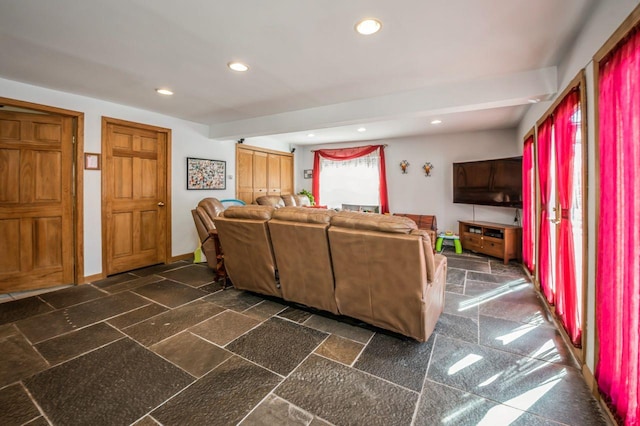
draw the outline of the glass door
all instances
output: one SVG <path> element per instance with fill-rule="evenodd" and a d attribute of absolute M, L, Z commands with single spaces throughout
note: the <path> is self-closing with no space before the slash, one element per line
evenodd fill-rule
<path fill-rule="evenodd" d="M 583 131 L 580 103 L 580 86 L 576 86 L 568 92 L 549 116 L 539 126 L 538 146 L 539 150 L 538 169 L 541 192 L 540 214 L 539 255 L 538 276 L 542 292 L 563 326 L 574 346 L 581 347 L 582 339 L 584 260 L 583 236 L 584 232 L 584 180 L 586 165 L 582 141 Z"/>

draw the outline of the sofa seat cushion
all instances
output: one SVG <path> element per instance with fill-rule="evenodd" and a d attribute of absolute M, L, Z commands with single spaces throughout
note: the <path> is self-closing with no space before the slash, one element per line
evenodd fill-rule
<path fill-rule="evenodd" d="M 331 220 L 331 225 L 349 229 L 375 231 L 392 233 L 407 234 L 414 230 L 418 229 L 416 223 L 409 219 L 402 217 L 369 213 L 345 211 L 335 213 Z"/>

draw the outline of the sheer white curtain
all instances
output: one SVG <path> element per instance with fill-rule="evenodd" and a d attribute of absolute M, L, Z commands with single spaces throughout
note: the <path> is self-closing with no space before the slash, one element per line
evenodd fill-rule
<path fill-rule="evenodd" d="M 320 202 L 330 208 L 341 208 L 343 204 L 370 205 L 380 206 L 380 158 L 378 150 L 368 155 L 351 160 L 337 161 L 321 158 L 320 165 Z"/>

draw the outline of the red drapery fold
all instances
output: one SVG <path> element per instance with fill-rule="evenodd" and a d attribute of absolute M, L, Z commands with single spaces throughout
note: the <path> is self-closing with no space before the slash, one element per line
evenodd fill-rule
<path fill-rule="evenodd" d="M 534 271 L 535 241 L 535 198 L 534 175 L 534 137 L 531 136 L 524 141 L 523 158 L 523 178 L 522 182 L 523 186 L 523 260 L 525 265 L 530 272 Z"/>
<path fill-rule="evenodd" d="M 381 213 L 389 213 L 388 202 L 388 198 L 386 180 L 386 172 L 384 150 L 384 145 L 371 145 L 367 146 L 338 149 L 328 149 L 316 150 L 314 153 L 314 162 L 312 180 L 312 192 L 317 204 L 320 204 L 320 157 L 335 161 L 344 161 L 353 159 L 368 155 L 379 149 L 380 161 L 380 168 L 379 173 L 380 177 L 379 188 L 379 193 Z"/>
<path fill-rule="evenodd" d="M 580 113 L 580 94 L 577 87 L 563 99 L 554 112 L 554 127 L 557 170 L 556 175 L 560 215 L 560 223 L 558 236 L 555 289 L 556 303 L 556 311 L 574 345 L 580 347 L 581 343 L 581 303 L 578 299 L 575 265 L 575 252 L 572 221 L 570 212 L 573 205 L 573 192 L 574 152 L 578 127 L 580 122 L 577 118 Z"/>
<path fill-rule="evenodd" d="M 600 75 L 598 83 L 599 169 L 598 243 L 596 285 L 596 322 L 599 344 L 598 360 L 595 373 L 599 389 L 614 413 L 626 425 L 640 425 L 639 376 L 640 354 L 639 348 L 640 320 L 640 224 L 640 99 L 640 34 L 636 28 L 622 44 L 615 48 L 608 59 L 600 63 Z"/>
<path fill-rule="evenodd" d="M 538 269 L 541 288 L 548 302 L 552 305 L 555 301 L 554 296 L 555 295 L 553 278 L 553 274 L 551 270 L 551 233 L 549 218 L 548 205 L 551 194 L 551 181 L 550 177 L 551 165 L 552 118 L 550 115 L 538 128 L 538 168 L 540 188 L 541 208 L 541 214 L 539 230 Z"/>
<path fill-rule="evenodd" d="M 384 146 L 382 144 L 380 147 L 380 180 L 379 184 L 381 212 L 382 214 L 389 213 L 388 198 L 386 178 L 386 167 L 384 150 Z"/>

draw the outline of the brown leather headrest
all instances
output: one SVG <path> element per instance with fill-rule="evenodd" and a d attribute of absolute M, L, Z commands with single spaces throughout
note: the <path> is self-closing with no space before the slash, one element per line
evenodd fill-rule
<path fill-rule="evenodd" d="M 229 218 L 247 219 L 262 220 L 269 220 L 272 216 L 275 209 L 271 206 L 251 205 L 244 206 L 232 206 L 225 210 L 222 217 Z"/>
<path fill-rule="evenodd" d="M 331 219 L 332 226 L 354 229 L 367 230 L 392 233 L 408 234 L 417 229 L 415 222 L 410 219 L 404 217 L 357 212 L 343 211 L 335 214 Z"/>
<path fill-rule="evenodd" d="M 273 214 L 272 218 L 284 221 L 321 224 L 330 224 L 332 216 L 336 214 L 335 210 L 320 209 L 315 209 L 303 207 L 284 207 L 276 210 Z"/>
<path fill-rule="evenodd" d="M 259 205 L 270 206 L 276 208 L 284 207 L 285 203 L 281 196 L 277 195 L 267 195 L 256 198 L 256 203 Z"/>
<path fill-rule="evenodd" d="M 286 194 L 279 197 L 281 197 L 283 201 L 285 206 L 297 206 L 296 201 L 293 194 Z"/>
<path fill-rule="evenodd" d="M 200 206 L 198 206 L 195 210 L 196 214 L 198 215 L 204 226 L 207 232 L 215 228 L 214 224 L 213 219 L 207 211 L 206 211 L 204 207 Z"/>
<path fill-rule="evenodd" d="M 224 210 L 224 206 L 218 199 L 211 197 L 205 198 L 198 203 L 198 208 L 202 208 L 209 216 L 212 219 L 216 217 L 221 214 Z"/>

